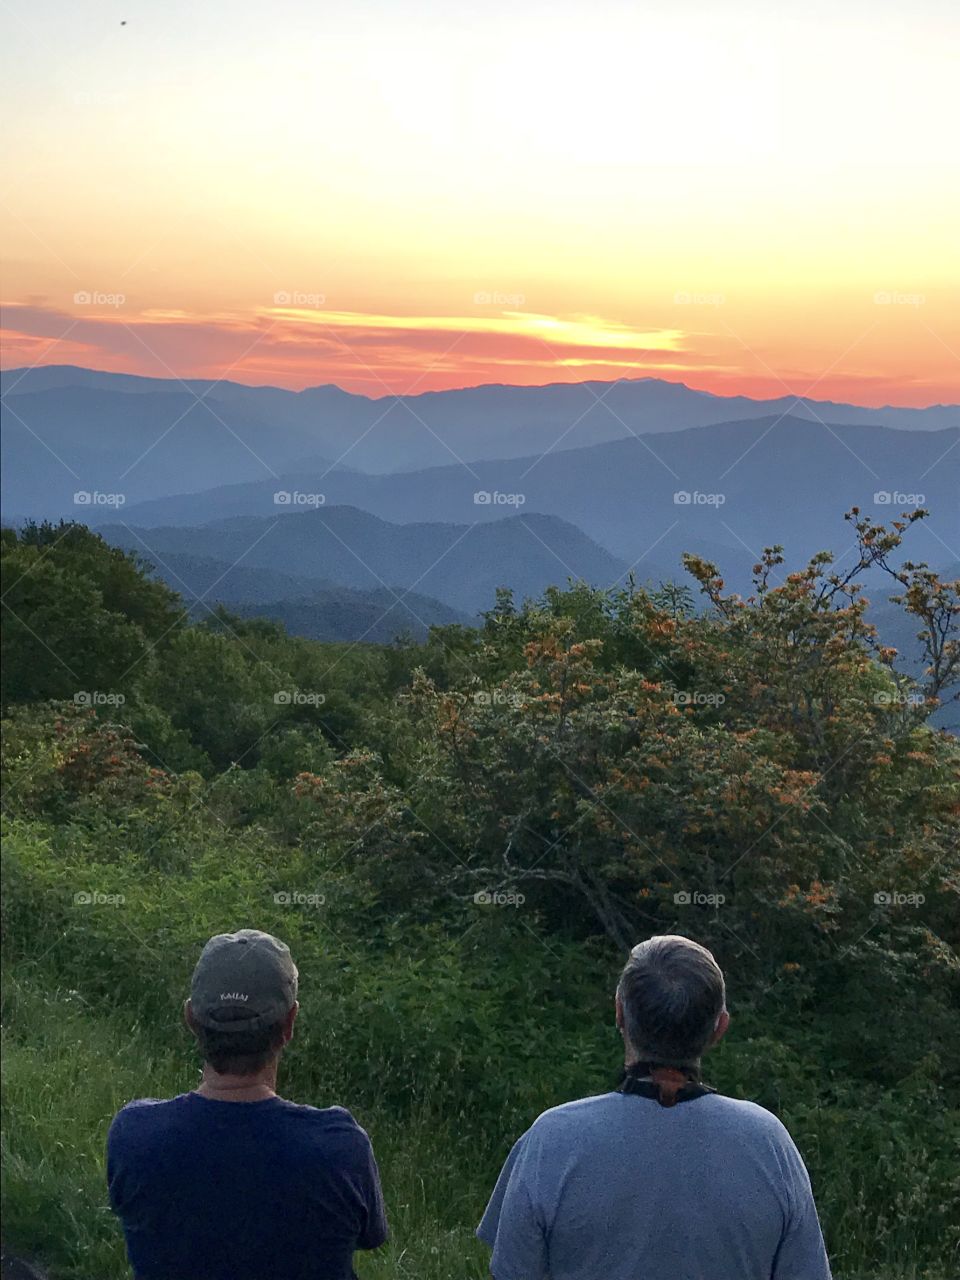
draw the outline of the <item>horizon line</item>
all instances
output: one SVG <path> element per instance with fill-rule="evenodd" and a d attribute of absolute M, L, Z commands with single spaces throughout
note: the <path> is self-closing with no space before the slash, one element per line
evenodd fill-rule
<path fill-rule="evenodd" d="M 930 409 L 960 409 L 960 402 L 933 402 L 923 405 L 902 405 L 888 404 L 872 406 L 852 401 L 825 399 L 788 392 L 775 397 L 758 397 L 741 392 L 725 393 L 694 386 L 685 381 L 650 375 L 624 376 L 615 378 L 557 379 L 542 383 L 486 382 L 468 383 L 461 386 L 404 393 L 385 391 L 379 395 L 349 390 L 335 382 L 321 382 L 297 389 L 280 383 L 260 382 L 246 382 L 238 378 L 182 377 L 176 374 L 165 376 L 117 371 L 76 364 L 49 364 L 19 365 L 6 368 L 0 363 L 0 375 L 21 374 L 21 382 L 27 375 L 43 370 L 72 370 L 109 377 L 187 385 L 192 382 L 210 384 L 211 388 L 221 384 L 238 386 L 251 390 L 275 390 L 298 396 L 306 392 L 332 388 L 347 396 L 375 401 L 455 394 L 470 390 L 499 389 L 526 391 L 548 390 L 555 387 L 596 385 L 611 386 L 621 383 L 655 382 L 676 387 L 719 400 L 744 400 L 755 404 L 776 403 L 792 399 L 797 404 L 807 403 L 855 408 L 874 413 L 886 410 L 920 412 Z"/>

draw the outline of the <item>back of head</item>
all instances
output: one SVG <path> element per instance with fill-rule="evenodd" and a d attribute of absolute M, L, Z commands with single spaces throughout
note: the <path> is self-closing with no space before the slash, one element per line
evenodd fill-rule
<path fill-rule="evenodd" d="M 255 1075 L 282 1050 L 284 1021 L 297 998 L 298 973 L 287 945 L 271 935 L 254 929 L 241 929 L 235 933 L 216 935 L 207 942 L 195 968 L 190 989 L 195 1032 L 203 1058 L 220 1074 Z"/>
<path fill-rule="evenodd" d="M 684 1068 L 697 1068 L 701 1057 L 711 1040 L 725 1006 L 725 987 L 723 975 L 712 954 L 699 944 L 678 935 L 661 935 L 649 939 L 633 948 L 619 982 L 618 991 L 623 1011 L 623 1030 L 630 1051 L 638 1062 Z"/>

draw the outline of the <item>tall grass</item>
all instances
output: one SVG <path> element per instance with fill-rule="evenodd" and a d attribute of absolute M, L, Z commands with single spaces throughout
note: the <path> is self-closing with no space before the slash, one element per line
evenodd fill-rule
<path fill-rule="evenodd" d="M 299 1102 L 347 1105 L 371 1135 L 381 1169 L 392 1233 L 389 1246 L 356 1262 L 361 1280 L 482 1280 L 489 1253 L 472 1235 L 510 1144 L 541 1110 L 566 1099 L 604 1090 L 616 1066 L 616 1036 L 610 1016 L 611 957 L 594 955 L 582 944 L 536 938 L 535 927 L 489 912 L 462 934 L 413 923 L 372 937 L 350 899 L 341 913 L 318 918 L 274 905 L 275 888 L 312 883 L 281 864 L 264 871 L 261 852 L 230 837 L 229 849 L 209 840 L 176 876 L 133 859 L 107 859 L 69 831 L 22 825 L 11 831 L 5 867 L 4 926 L 8 942 L 3 993 L 3 1188 L 5 1245 L 42 1261 L 56 1280 L 115 1280 L 128 1275 L 121 1233 L 105 1201 L 104 1146 L 109 1121 L 120 1106 L 136 1096 L 171 1096 L 195 1086 L 198 1066 L 178 1008 L 201 940 L 220 929 L 253 922 L 288 939 L 304 975 L 299 1032 L 283 1064 L 280 1090 Z M 957 1280 L 957 1119 L 940 1097 L 937 1062 L 918 1061 L 915 1073 L 890 1089 L 830 1068 L 830 1028 L 776 1001 L 755 1009 L 738 1007 L 733 978 L 733 1030 L 710 1061 L 709 1077 L 723 1092 L 774 1107 L 793 1134 L 809 1167 L 838 1280 Z M 74 892 L 98 886 L 126 894 L 125 908 L 74 909 Z"/>
<path fill-rule="evenodd" d="M 110 1118 L 123 1103 L 135 1096 L 170 1096 L 194 1087 L 198 1071 L 173 1025 L 159 1031 L 90 1008 L 78 993 L 45 987 L 37 974 L 27 979 L 8 976 L 4 1005 L 16 1011 L 16 1029 L 3 1032 L 3 1185 L 5 1240 L 10 1246 L 41 1259 L 57 1280 L 117 1280 L 129 1276 L 121 1232 L 105 1201 L 104 1145 Z M 402 1116 L 376 1102 L 357 1105 L 345 1088 L 321 1096 L 301 1088 L 293 1096 L 318 1105 L 347 1104 L 372 1136 L 386 1193 L 392 1234 L 388 1247 L 356 1259 L 360 1280 L 480 1280 L 487 1275 L 488 1250 L 472 1235 L 509 1136 L 500 1132 L 498 1120 L 464 1110 L 454 1115 L 421 1103 Z M 951 1196 L 951 1191 L 904 1175 L 900 1202 L 890 1206 L 882 1266 L 864 1266 L 863 1222 L 876 1220 L 866 1165 L 873 1157 L 858 1143 L 849 1112 L 799 1115 L 793 1129 L 817 1134 L 805 1154 L 831 1169 L 830 1188 L 821 1199 L 839 1280 L 956 1280 L 957 1272 L 917 1260 L 917 1226 L 933 1198 Z M 312 1073 L 291 1047 L 287 1075 L 304 1082 Z M 913 1165 L 923 1162 L 917 1148 Z"/>
<path fill-rule="evenodd" d="M 54 1276 L 79 1280 L 116 1280 L 129 1276 L 121 1231 L 106 1203 L 104 1148 L 109 1121 L 120 1106 L 136 1096 L 170 1096 L 194 1087 L 198 1075 L 183 1048 L 160 1044 L 143 1029 L 91 1011 L 75 993 L 45 990 L 12 977 L 5 998 L 17 1005 L 17 1031 L 3 1033 L 3 1184 L 5 1240 L 13 1247 L 43 1260 Z M 402 1119 L 377 1106 L 352 1110 L 372 1136 L 388 1198 L 392 1239 L 386 1248 L 357 1258 L 357 1270 L 363 1280 L 409 1277 L 419 1280 L 478 1280 L 486 1274 L 485 1249 L 472 1235 L 489 1188 L 476 1174 L 478 1136 L 468 1117 L 442 1117 L 423 1109 Z M 302 1097 L 318 1105 L 350 1104 L 349 1096 Z"/>

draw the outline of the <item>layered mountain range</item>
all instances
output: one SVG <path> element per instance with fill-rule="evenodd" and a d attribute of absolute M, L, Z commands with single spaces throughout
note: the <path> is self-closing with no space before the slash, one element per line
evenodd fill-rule
<path fill-rule="evenodd" d="M 842 514 L 855 505 L 880 521 L 923 505 L 931 515 L 912 530 L 907 554 L 950 573 L 960 558 L 960 407 L 870 408 L 788 396 L 766 401 L 715 395 L 655 379 L 526 387 L 494 386 L 376 399 L 325 386 L 299 391 L 208 381 L 146 378 L 55 365 L 2 374 L 4 520 L 81 518 L 113 542 L 136 551 L 201 612 L 222 602 L 239 612 L 280 618 L 293 631 L 323 639 L 386 640 L 403 631 L 421 635 L 434 623 L 474 620 L 504 585 L 522 599 L 574 577 L 599 586 L 684 580 L 681 554 L 690 551 L 718 564 L 730 588 L 746 592 L 761 548 L 777 543 L 785 548 L 784 574 L 824 548 L 849 564 L 853 539 Z M 903 636 L 903 623 L 885 602 L 890 586 L 881 580 L 867 586 L 883 624 Z"/>

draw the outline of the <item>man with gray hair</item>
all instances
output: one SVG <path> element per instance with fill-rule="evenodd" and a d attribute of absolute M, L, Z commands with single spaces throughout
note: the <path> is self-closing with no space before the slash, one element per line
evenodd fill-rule
<path fill-rule="evenodd" d="M 721 1096 L 700 1081 L 701 1054 L 719 1041 L 729 1026 L 723 975 L 710 951 L 676 934 L 652 937 L 634 948 L 621 975 L 616 994 L 616 1023 L 625 1044 L 625 1068 L 619 1090 L 548 1109 L 513 1146 L 476 1234 L 493 1248 L 490 1270 L 495 1280 L 830 1280 L 830 1270 L 807 1172 L 792 1139 L 778 1119 L 756 1104 Z"/>

